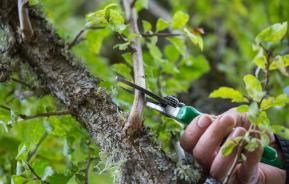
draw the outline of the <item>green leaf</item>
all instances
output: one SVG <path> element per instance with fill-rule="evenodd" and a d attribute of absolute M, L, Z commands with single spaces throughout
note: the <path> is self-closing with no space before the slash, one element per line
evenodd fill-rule
<path fill-rule="evenodd" d="M 248 118 L 251 123 L 255 124 L 256 122 L 257 117 L 259 112 L 258 104 L 255 102 L 254 101 L 251 105 L 250 103 L 249 110 L 247 113 Z"/>
<path fill-rule="evenodd" d="M 250 152 L 252 152 L 256 150 L 259 146 L 259 142 L 257 138 L 254 138 L 250 139 L 249 143 L 248 141 L 245 147 L 246 150 Z"/>
<path fill-rule="evenodd" d="M 124 42 L 126 43 L 122 43 L 114 45 L 113 49 L 114 48 L 115 49 L 116 48 L 120 50 L 120 51 L 124 51 L 128 49 L 131 43 L 132 42 Z"/>
<path fill-rule="evenodd" d="M 236 138 L 228 140 L 224 143 L 221 149 L 223 157 L 224 156 L 228 156 L 232 153 L 234 149 L 239 143 L 241 141 L 242 137 L 236 137 Z"/>
<path fill-rule="evenodd" d="M 39 0 L 29 0 L 29 4 L 30 6 L 37 5 L 39 2 Z"/>
<path fill-rule="evenodd" d="M 171 37 L 173 38 L 168 38 L 169 41 L 173 44 L 180 54 L 184 56 L 185 58 L 186 54 L 186 50 L 187 50 L 184 40 L 176 37 Z"/>
<path fill-rule="evenodd" d="M 115 72 L 120 74 L 124 76 L 126 79 L 130 79 L 131 77 L 131 68 L 128 66 L 124 64 L 120 63 L 118 64 L 114 64 L 112 67 Z"/>
<path fill-rule="evenodd" d="M 262 111 L 258 113 L 256 118 L 255 123 L 260 129 L 267 129 L 269 127 L 270 123 L 270 121 L 268 117 L 266 112 L 264 111 Z"/>
<path fill-rule="evenodd" d="M 100 26 L 108 26 L 111 30 L 115 32 L 122 33 L 126 28 L 125 22 L 121 12 L 118 8 L 118 5 L 114 3 L 110 3 L 112 4 L 107 5 L 104 9 L 91 13 L 86 16 L 87 24 L 86 26 L 88 27 L 93 25 Z"/>
<path fill-rule="evenodd" d="M 73 175 L 63 174 L 58 174 L 57 173 L 53 174 L 54 175 L 48 177 L 47 180 L 48 182 L 52 184 L 67 183 L 70 179 L 72 176 Z"/>
<path fill-rule="evenodd" d="M 275 97 L 268 97 L 263 100 L 260 106 L 260 107 L 262 110 L 266 110 L 272 107 L 277 106 L 282 107 L 288 104 L 289 104 L 289 98 L 287 94 L 282 94 Z"/>
<path fill-rule="evenodd" d="M 203 40 L 201 36 L 201 34 L 196 33 L 194 34 L 191 32 L 186 28 L 184 28 L 184 32 L 187 37 L 191 40 L 193 44 L 198 45 L 201 50 L 203 50 Z"/>
<path fill-rule="evenodd" d="M 279 68 L 280 66 L 278 68 L 278 65 L 281 65 L 281 67 L 288 67 L 289 65 L 289 55 L 283 55 L 285 56 L 276 56 L 272 62 L 270 66 L 270 70 L 274 70 Z M 282 62 L 283 63 L 278 63 L 278 62 Z M 281 57 L 281 59 L 279 58 Z"/>
<path fill-rule="evenodd" d="M 262 90 L 262 87 L 260 81 L 254 76 L 250 74 L 246 75 L 243 79 L 245 83 L 247 92 L 248 94 L 254 101 L 259 102 L 265 94 Z"/>
<path fill-rule="evenodd" d="M 162 63 L 166 62 L 165 61 L 163 58 L 162 53 L 158 46 L 156 44 L 152 43 L 147 43 L 147 46 L 149 50 L 150 55 L 152 56 L 155 61 Z"/>
<path fill-rule="evenodd" d="M 1 125 L 6 133 L 9 131 L 9 130 L 5 122 L 1 120 L 0 121 L 0 127 Z"/>
<path fill-rule="evenodd" d="M 16 157 L 16 160 L 25 160 L 29 152 L 29 149 L 27 145 L 22 143 L 23 144 L 20 144 L 18 149 L 18 153 Z"/>
<path fill-rule="evenodd" d="M 189 18 L 188 14 L 185 13 L 181 11 L 179 11 L 175 13 L 172 20 L 172 28 L 175 29 L 180 29 L 184 27 L 187 23 L 189 19 Z"/>
<path fill-rule="evenodd" d="M 24 176 L 19 176 L 13 175 L 11 179 L 11 184 L 25 184 L 23 183 L 27 182 L 27 178 L 23 177 Z"/>
<path fill-rule="evenodd" d="M 143 9 L 148 9 L 149 1 L 150 0 L 137 0 L 135 6 L 135 7 L 137 10 L 138 11 L 142 10 Z"/>
<path fill-rule="evenodd" d="M 288 55 L 284 56 L 276 56 L 272 62 L 270 66 L 270 70 L 279 69 L 280 72 L 284 75 L 288 77 L 289 76 L 289 72 L 288 74 L 286 67 L 289 66 L 289 60 Z"/>
<path fill-rule="evenodd" d="M 157 21 L 156 26 L 156 32 L 162 31 L 163 30 L 169 27 L 169 23 L 165 20 L 161 18 L 160 17 Z"/>
<path fill-rule="evenodd" d="M 277 134 L 282 137 L 286 139 L 289 139 L 289 129 L 283 126 L 279 125 L 272 125 L 272 129 L 275 134 Z"/>
<path fill-rule="evenodd" d="M 233 103 L 234 102 L 245 102 L 249 101 L 242 95 L 242 93 L 232 88 L 226 87 L 220 87 L 219 89 L 215 90 L 211 93 L 209 97 L 212 98 L 220 98 L 231 99 Z"/>
<path fill-rule="evenodd" d="M 266 65 L 267 61 L 267 59 L 264 51 L 263 48 L 259 48 L 258 54 L 255 56 L 254 60 L 253 60 L 256 65 L 264 70 L 265 70 Z"/>
<path fill-rule="evenodd" d="M 270 144 L 270 139 L 268 131 L 261 131 L 261 133 L 260 134 L 263 147 L 264 147 Z"/>
<path fill-rule="evenodd" d="M 144 30 L 144 32 L 147 32 L 151 31 L 152 27 L 151 23 L 145 20 L 142 21 L 142 22 Z"/>
<path fill-rule="evenodd" d="M 287 30 L 287 22 L 282 22 L 284 23 L 278 23 L 271 26 L 263 30 L 256 38 L 256 42 L 260 43 L 261 42 L 277 42 L 281 40 L 286 34 Z"/>
<path fill-rule="evenodd" d="M 244 113 L 249 111 L 249 106 L 247 105 L 241 105 L 237 107 L 237 111 L 241 113 Z"/>

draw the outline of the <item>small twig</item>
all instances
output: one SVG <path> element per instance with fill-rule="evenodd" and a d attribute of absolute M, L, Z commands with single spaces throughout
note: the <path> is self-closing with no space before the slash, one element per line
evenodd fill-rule
<path fill-rule="evenodd" d="M 22 116 L 21 118 L 25 120 L 29 120 L 37 118 L 47 117 L 54 116 L 60 116 L 69 115 L 72 113 L 69 111 L 62 111 L 60 112 L 53 112 L 41 113 L 34 115 L 31 116 L 21 115 Z"/>
<path fill-rule="evenodd" d="M 151 37 L 155 36 L 162 37 L 172 37 L 185 36 L 183 34 L 177 33 L 142 33 L 141 35 L 144 37 Z"/>
<path fill-rule="evenodd" d="M 68 111 L 52 112 L 40 113 L 35 115 L 29 116 L 22 114 L 17 114 L 18 116 L 24 120 L 29 120 L 39 118 L 46 117 L 55 116 L 59 116 L 70 115 L 71 113 L 71 111 L 67 110 Z M 2 105 L 0 105 L 0 108 L 4 109 L 8 111 L 12 111 L 11 110 L 9 107 Z"/>
<path fill-rule="evenodd" d="M 236 167 L 238 163 L 238 161 L 240 157 L 244 146 L 244 141 L 246 140 L 242 139 L 240 142 L 240 143 L 237 148 L 237 153 L 235 158 L 234 159 L 233 163 L 225 177 L 224 182 L 223 180 L 223 184 L 228 184 L 231 179 Z"/>
<path fill-rule="evenodd" d="M 20 27 L 21 35 L 24 41 L 30 42 L 33 39 L 34 35 L 34 31 L 33 31 L 29 16 L 29 12 L 27 7 L 29 3 L 29 0 L 18 0 L 18 12 L 20 24 Z"/>
<path fill-rule="evenodd" d="M 12 77 L 11 80 L 22 85 L 27 87 L 28 88 L 33 89 L 33 87 L 29 84 L 23 81 Z"/>
<path fill-rule="evenodd" d="M 39 149 L 41 144 L 43 143 L 46 138 L 47 138 L 48 134 L 46 131 L 42 136 L 34 149 L 33 151 L 32 149 L 31 153 L 30 151 L 27 157 L 28 164 L 29 163 L 30 163 L 33 157 L 35 156 Z"/>
<path fill-rule="evenodd" d="M 46 184 L 50 184 L 46 181 L 43 181 L 41 177 L 39 176 L 28 162 L 25 162 L 25 163 L 33 175 L 40 181 Z"/>
<path fill-rule="evenodd" d="M 90 156 L 89 154 L 89 157 L 87 161 L 87 164 L 85 170 L 85 184 L 89 184 L 89 170 L 91 163 L 92 159 L 93 160 Z"/>
<path fill-rule="evenodd" d="M 106 27 L 91 26 L 90 27 L 86 27 L 80 30 L 79 32 L 75 37 L 71 43 L 69 43 L 67 48 L 70 49 L 77 44 L 78 44 L 81 38 L 86 31 L 91 30 L 103 29 Z"/>
<path fill-rule="evenodd" d="M 231 177 L 232 177 L 239 160 L 240 157 L 243 151 L 244 147 L 246 143 L 245 136 L 247 135 L 245 134 L 240 141 L 237 148 L 237 153 L 232 165 L 227 173 L 223 182 L 223 184 L 228 184 L 231 179 Z M 248 130 L 247 129 L 247 134 L 252 131 L 252 129 L 254 130 L 255 129 L 255 125 L 251 124 Z"/>

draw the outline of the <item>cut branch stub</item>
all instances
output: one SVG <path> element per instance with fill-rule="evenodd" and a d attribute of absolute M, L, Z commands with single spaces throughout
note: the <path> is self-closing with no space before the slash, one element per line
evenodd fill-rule
<path fill-rule="evenodd" d="M 128 120 L 124 128 L 125 133 L 129 136 L 133 135 L 142 131 L 143 127 L 143 120 L 144 98 L 144 94 L 137 90 L 135 90 L 135 93 L 134 100 Z M 132 40 L 131 47 L 133 49 L 132 54 L 133 63 L 134 77 L 134 82 L 138 85 L 144 88 L 145 88 L 145 80 L 143 60 L 142 50 L 140 37 L 137 37 Z M 125 10 L 127 22 L 130 34 L 140 34 L 139 29 L 137 23 L 137 17 L 136 13 L 137 13 L 134 7 L 135 0 L 123 0 L 124 12 Z"/>
<path fill-rule="evenodd" d="M 28 5 L 29 1 L 27 0 L 18 0 L 18 13 L 20 25 L 21 37 L 22 35 L 23 40 L 28 42 L 32 41 L 32 40 L 34 36 L 34 31 L 33 31 L 29 16 Z"/>

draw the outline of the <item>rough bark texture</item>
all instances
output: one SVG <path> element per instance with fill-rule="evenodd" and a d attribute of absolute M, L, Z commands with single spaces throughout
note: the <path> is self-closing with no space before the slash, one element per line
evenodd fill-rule
<path fill-rule="evenodd" d="M 188 167 L 179 166 L 165 155 L 145 130 L 141 135 L 129 139 L 123 136 L 123 127 L 126 121 L 126 115 L 119 112 L 117 107 L 112 101 L 110 96 L 97 86 L 98 80 L 89 74 L 85 68 L 81 66 L 80 62 L 75 60 L 67 50 L 63 40 L 57 36 L 55 32 L 37 9 L 30 9 L 30 17 L 35 36 L 32 42 L 26 43 L 22 41 L 20 32 L 18 32 L 19 24 L 19 18 L 17 14 L 17 0 L 0 0 L 0 77 L 3 75 L 9 76 L 9 68 L 11 64 L 20 62 L 28 64 L 45 87 L 71 111 L 73 115 L 89 132 L 101 149 L 108 163 L 117 164 L 118 171 L 116 179 L 117 183 L 181 183 L 177 174 L 181 174 L 183 178 L 194 175 L 196 172 L 192 166 Z M 194 183 L 195 178 L 189 177 L 185 183 Z M 181 168 L 189 168 L 184 171 Z"/>
<path fill-rule="evenodd" d="M 88 130 L 109 160 L 113 163 L 118 163 L 119 167 L 119 171 L 117 179 L 118 183 L 176 183 L 174 172 L 177 165 L 169 159 L 151 139 L 146 133 L 133 139 L 126 139 L 121 133 L 126 120 L 113 103 L 109 95 L 97 86 L 98 81 L 87 72 L 66 50 L 62 39 L 60 39 L 37 10 L 30 11 L 30 17 L 35 36 L 34 40 L 30 43 L 26 43 L 22 42 L 18 32 L 19 20 L 17 13 L 17 5 L 16 0 L 2 0 L 0 3 L 0 25 L 1 41 L 0 49 L 1 51 L 1 65 L 11 62 L 8 58 L 20 57 L 23 62 L 28 63 L 39 78 L 55 97 L 59 99 L 64 104 L 72 111 L 75 118 Z M 14 48 L 14 52 L 10 52 L 10 48 Z"/>

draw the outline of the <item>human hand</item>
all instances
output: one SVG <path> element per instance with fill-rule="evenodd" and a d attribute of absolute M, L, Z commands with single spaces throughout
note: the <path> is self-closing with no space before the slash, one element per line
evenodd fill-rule
<path fill-rule="evenodd" d="M 245 115 L 237 112 L 235 109 L 232 109 L 213 119 L 208 115 L 201 115 L 193 120 L 191 124 L 188 125 L 181 139 L 180 143 L 184 150 L 192 154 L 202 167 L 210 171 L 210 175 L 220 181 L 224 181 L 225 178 L 232 165 L 237 154 L 236 148 L 229 156 L 223 156 L 220 148 L 225 139 L 231 139 L 245 134 L 250 125 Z M 235 184 L 281 184 L 285 183 L 286 175 L 285 171 L 275 167 L 265 164 L 259 162 L 262 155 L 263 149 L 260 142 L 260 146 L 253 152 L 249 152 L 245 153 L 247 159 L 242 164 L 238 164 L 233 171 L 230 183 Z M 275 142 L 274 135 L 270 138 L 273 145 Z"/>

